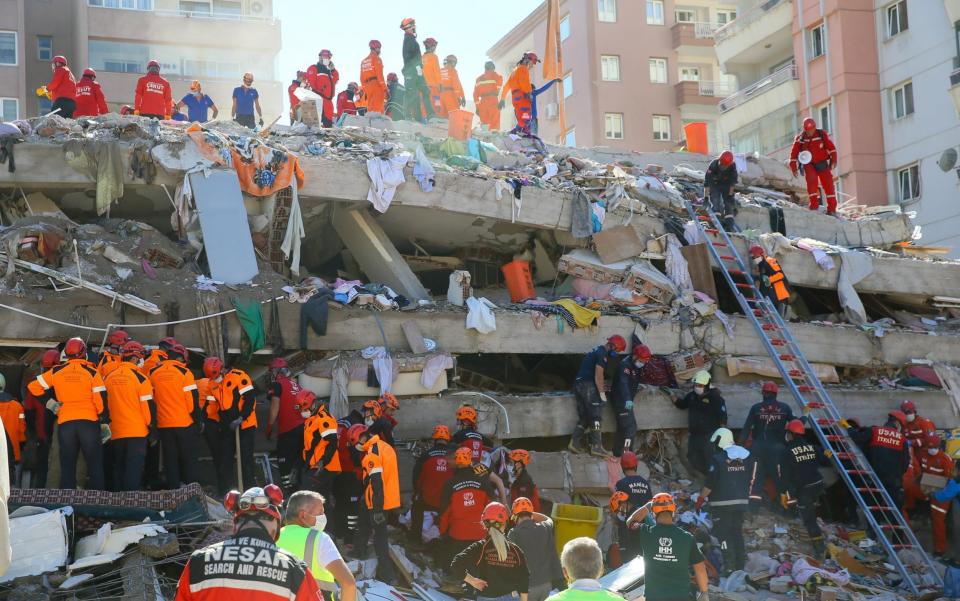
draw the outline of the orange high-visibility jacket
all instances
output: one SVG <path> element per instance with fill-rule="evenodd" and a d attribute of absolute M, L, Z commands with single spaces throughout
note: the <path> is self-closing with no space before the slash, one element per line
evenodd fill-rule
<path fill-rule="evenodd" d="M 57 414 L 57 423 L 62 424 L 69 421 L 78 420 L 98 421 L 100 414 L 104 411 L 105 386 L 102 378 L 92 363 L 80 358 L 73 358 L 39 375 L 28 386 L 29 391 L 39 398 L 50 392 L 56 401 L 62 404 Z"/>
<path fill-rule="evenodd" d="M 322 465 L 327 472 L 342 472 L 337 450 L 338 444 L 338 431 L 337 422 L 325 411 L 321 411 L 307 419 L 304 425 L 304 444 L 303 457 L 308 466 L 312 469 Z"/>
<path fill-rule="evenodd" d="M 400 504 L 400 496 L 399 479 L 396 454 L 395 450 L 374 434 L 363 446 L 365 453 L 362 459 L 364 497 L 368 510 L 383 511 L 398 508 Z"/>
<path fill-rule="evenodd" d="M 142 374 L 137 366 L 130 362 L 121 362 L 104 379 L 110 418 L 111 439 L 115 439 L 144 437 L 148 435 L 152 419 L 149 403 L 153 398 L 153 390 L 150 380 Z"/>
<path fill-rule="evenodd" d="M 18 400 L 8 393 L 4 391 L 0 391 L 0 421 L 2 421 L 7 438 L 12 447 L 14 456 L 13 459 L 16 463 L 21 460 L 21 448 L 26 439 L 26 423 L 24 409 L 22 405 Z"/>
<path fill-rule="evenodd" d="M 198 411 L 198 395 L 196 382 L 192 373 L 182 361 L 167 358 L 150 372 L 149 379 L 153 388 L 153 392 L 157 409 L 157 428 L 177 428 L 188 427 L 194 423 L 194 416 Z"/>
<path fill-rule="evenodd" d="M 517 65 L 511 73 L 506 83 L 501 91 L 501 99 L 506 99 L 515 90 L 522 92 L 524 94 L 529 94 L 534 90 L 530 78 L 530 73 L 528 68 L 522 65 Z"/>

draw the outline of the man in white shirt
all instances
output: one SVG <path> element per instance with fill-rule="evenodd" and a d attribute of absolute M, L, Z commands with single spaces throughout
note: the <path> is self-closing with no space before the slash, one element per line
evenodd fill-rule
<path fill-rule="evenodd" d="M 333 601 L 338 584 L 340 588 L 339 601 L 356 601 L 356 583 L 353 575 L 342 558 L 332 538 L 324 532 L 326 521 L 323 496 L 313 491 L 302 490 L 292 494 L 287 503 L 285 525 L 281 530 L 277 546 L 304 560 L 327 601 Z"/>

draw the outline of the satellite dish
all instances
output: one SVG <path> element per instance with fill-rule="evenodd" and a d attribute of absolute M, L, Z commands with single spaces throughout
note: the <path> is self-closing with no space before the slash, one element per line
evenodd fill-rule
<path fill-rule="evenodd" d="M 947 172 L 954 168 L 956 166 L 958 159 L 958 153 L 956 148 L 949 148 L 944 151 L 938 161 L 938 165 L 942 171 Z"/>

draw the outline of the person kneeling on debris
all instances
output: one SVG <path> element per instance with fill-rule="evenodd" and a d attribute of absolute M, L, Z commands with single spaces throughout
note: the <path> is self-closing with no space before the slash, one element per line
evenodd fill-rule
<path fill-rule="evenodd" d="M 718 428 L 727 424 L 727 413 L 725 401 L 717 389 L 710 386 L 711 376 L 708 371 L 700 370 L 693 377 L 693 390 L 682 398 L 672 400 L 677 408 L 689 410 L 688 419 L 688 436 L 687 459 L 693 469 L 705 474 L 709 470 L 714 450 L 709 440 L 712 434 Z"/>
<path fill-rule="evenodd" d="M 734 220 L 737 213 L 737 204 L 734 193 L 734 187 L 738 182 L 738 173 L 733 154 L 730 150 L 724 150 L 719 157 L 710 163 L 705 173 L 704 186 L 704 198 L 709 201 L 711 210 L 719 217 L 724 229 L 731 232 L 735 226 Z"/>
<path fill-rule="evenodd" d="M 573 389 L 577 405 L 578 421 L 567 448 L 574 453 L 584 453 L 583 440 L 584 434 L 588 435 L 591 454 L 600 457 L 607 457 L 611 455 L 601 446 L 601 418 L 603 405 L 607 402 L 606 387 L 604 377 L 606 368 L 610 359 L 615 358 L 626 349 L 626 341 L 621 335 L 613 335 L 604 344 L 593 349 L 582 360 L 576 377 Z"/>
<path fill-rule="evenodd" d="M 302 388 L 297 395 L 296 404 L 300 407 L 301 415 L 308 415 L 304 425 L 303 444 L 303 456 L 306 472 L 302 484 L 328 498 L 332 493 L 334 478 L 342 471 L 338 451 L 338 428 L 336 420 L 328 413 L 326 401 L 317 397 L 313 392 Z"/>
<path fill-rule="evenodd" d="M 796 506 L 813 545 L 816 556 L 822 560 L 825 550 L 822 533 L 817 520 L 817 503 L 824 490 L 824 485 L 819 466 L 828 460 L 832 452 L 819 450 L 814 444 L 805 439 L 805 425 L 800 419 L 794 419 L 787 424 L 785 436 L 786 444 L 780 454 L 778 466 L 779 481 L 785 490 L 781 496 L 781 502 L 787 507 Z"/>
<path fill-rule="evenodd" d="M 321 596 L 316 581 L 304 562 L 275 544 L 280 533 L 281 513 L 283 494 L 279 487 L 271 484 L 264 488 L 254 487 L 241 494 L 235 490 L 227 494 L 222 504 L 233 515 L 234 533 L 232 537 L 194 552 L 185 566 L 179 581 L 175 601 L 234 601 L 241 599 L 252 601 L 317 601 Z"/>
<path fill-rule="evenodd" d="M 324 511 L 325 498 L 318 493 L 311 491 L 297 491 L 289 499 L 285 514 L 286 525 L 280 530 L 277 546 L 304 561 L 315 579 L 325 601 L 333 601 L 338 584 L 340 588 L 339 601 L 356 601 L 356 583 L 352 573 L 343 560 L 332 538 L 325 531 L 327 523 L 327 516 Z"/>
<path fill-rule="evenodd" d="M 563 576 L 556 548 L 555 534 L 553 521 L 547 516 L 535 510 L 531 499 L 524 497 L 517 497 L 512 504 L 512 518 L 516 524 L 508 531 L 507 538 L 521 549 L 526 557 L 539 559 L 528 564 L 530 571 L 528 594 L 528 601 L 544 601 L 553 587 L 563 588 Z"/>
<path fill-rule="evenodd" d="M 514 502 L 520 498 L 527 498 L 532 504 L 533 510 L 539 512 L 541 508 L 538 488 L 527 470 L 530 460 L 530 456 L 529 452 L 523 449 L 513 449 L 508 456 L 511 462 L 512 482 L 510 488 L 510 499 Z"/>
<path fill-rule="evenodd" d="M 696 581 L 698 601 L 708 601 L 708 577 L 705 559 L 698 547 L 693 535 L 674 524 L 675 502 L 670 493 L 657 493 L 652 500 L 632 514 L 627 521 L 628 526 L 638 530 L 645 569 L 645 587 L 644 596 L 647 601 L 676 601 L 689 599 L 691 567 Z M 653 526 L 643 523 L 651 511 L 656 522 Z"/>
<path fill-rule="evenodd" d="M 439 556 L 449 557 L 459 553 L 473 542 L 483 538 L 484 530 L 481 524 L 481 515 L 484 507 L 492 500 L 494 496 L 488 470 L 479 464 L 475 466 L 469 448 L 461 447 L 454 452 L 454 475 L 445 483 L 440 508 L 439 531 L 444 538 L 444 548 Z"/>
<path fill-rule="evenodd" d="M 773 257 L 767 256 L 760 245 L 754 244 L 749 248 L 753 263 L 757 269 L 758 283 L 761 293 L 767 297 L 781 316 L 785 314 L 785 309 L 790 297 L 788 282 L 778 261 Z"/>
<path fill-rule="evenodd" d="M 453 468 L 446 459 L 450 451 L 451 436 L 447 425 L 438 424 L 434 429 L 432 434 L 433 446 L 417 458 L 413 470 L 413 496 L 411 512 L 411 526 L 409 537 L 413 542 L 422 542 L 424 512 L 429 511 L 439 514 L 445 484 L 453 475 Z"/>
<path fill-rule="evenodd" d="M 759 499 L 758 495 L 754 495 L 753 489 L 757 482 L 757 462 L 748 450 L 735 444 L 732 432 L 726 428 L 718 428 L 711 438 L 711 442 L 720 450 L 714 457 L 710 470 L 695 506 L 698 513 L 709 497 L 711 516 L 714 524 L 713 533 L 720 541 L 724 559 L 724 569 L 726 574 L 743 569 L 746 558 L 745 544 L 743 536 L 743 519 L 751 500 Z"/>
<path fill-rule="evenodd" d="M 484 507 L 481 515 L 482 527 L 487 531 L 484 539 L 473 543 L 455 557 L 450 565 L 453 578 L 460 578 L 477 591 L 476 601 L 512 601 L 518 593 L 520 601 L 528 601 L 528 593 L 530 574 L 526 558 L 520 547 L 506 539 L 505 530 L 510 515 L 505 505 L 493 501 Z"/>

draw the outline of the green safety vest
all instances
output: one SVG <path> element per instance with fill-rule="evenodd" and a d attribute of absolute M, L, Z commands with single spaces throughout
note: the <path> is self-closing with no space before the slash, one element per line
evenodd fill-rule
<path fill-rule="evenodd" d="M 280 548 L 303 560 L 307 565 L 317 582 L 320 589 L 326 591 L 336 591 L 335 577 L 325 567 L 318 564 L 316 555 L 317 539 L 321 533 L 316 530 L 296 525 L 287 525 L 281 529 L 276 545 Z"/>

